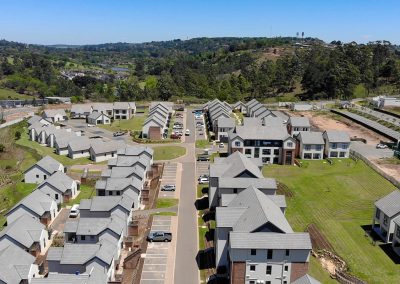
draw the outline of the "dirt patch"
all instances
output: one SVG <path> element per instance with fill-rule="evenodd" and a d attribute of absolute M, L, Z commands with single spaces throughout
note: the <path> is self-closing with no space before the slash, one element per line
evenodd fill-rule
<path fill-rule="evenodd" d="M 370 161 L 372 162 L 380 169 L 395 179 L 399 182 L 400 182 L 400 174 L 399 176 L 400 170 L 400 164 L 392 164 L 384 161 L 386 160 L 374 160 Z"/>
<path fill-rule="evenodd" d="M 387 138 L 384 137 L 345 118 L 341 117 L 337 119 L 332 118 L 330 113 L 325 114 L 318 112 L 299 112 L 293 113 L 292 111 L 291 115 L 301 116 L 302 115 L 309 118 L 312 126 L 316 129 L 320 131 L 331 130 L 339 130 L 347 132 L 351 137 L 364 138 L 369 145 L 375 145 L 383 141 L 387 141 Z"/>

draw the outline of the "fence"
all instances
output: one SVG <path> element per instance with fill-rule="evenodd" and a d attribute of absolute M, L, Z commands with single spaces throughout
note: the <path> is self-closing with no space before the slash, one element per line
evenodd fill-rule
<path fill-rule="evenodd" d="M 352 158 L 356 158 L 361 160 L 374 170 L 381 175 L 390 182 L 397 187 L 400 188 L 400 182 L 399 182 L 395 179 L 387 174 L 379 168 L 368 159 L 354 150 L 350 150 L 350 155 Z"/>

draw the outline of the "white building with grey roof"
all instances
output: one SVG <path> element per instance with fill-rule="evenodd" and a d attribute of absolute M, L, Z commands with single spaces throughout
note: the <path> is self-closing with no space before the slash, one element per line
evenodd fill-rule
<path fill-rule="evenodd" d="M 70 115 L 71 118 L 78 119 L 86 119 L 92 112 L 92 106 L 89 104 L 73 104 L 71 108 Z"/>
<path fill-rule="evenodd" d="M 138 202 L 143 185 L 139 179 L 133 178 L 109 178 L 105 180 L 98 180 L 95 185 L 97 196 L 119 196 L 129 191 L 133 194 L 135 202 Z"/>
<path fill-rule="evenodd" d="M 324 147 L 325 143 L 321 132 L 311 132 L 305 131 L 307 132 L 300 132 L 296 137 L 299 142 L 298 153 L 299 159 L 314 160 L 319 160 L 323 159 L 324 153 Z"/>
<path fill-rule="evenodd" d="M 293 136 L 298 134 L 301 132 L 307 132 L 311 131 L 311 125 L 308 117 L 299 117 L 293 116 L 288 119 L 287 126 L 289 134 Z"/>
<path fill-rule="evenodd" d="M 68 202 L 76 197 L 79 193 L 80 183 L 73 179 L 63 172 L 58 171 L 53 174 L 48 178 L 38 185 L 37 190 L 41 191 L 55 200 L 57 204 L 62 204 L 60 203 Z"/>
<path fill-rule="evenodd" d="M 54 199 L 46 194 L 39 190 L 35 190 L 12 207 L 5 215 L 7 219 L 7 224 L 11 224 L 13 222 L 21 216 L 26 214 L 39 221 L 43 224 L 47 225 L 53 221 L 58 214 L 58 209 L 57 204 Z"/>
<path fill-rule="evenodd" d="M 145 182 L 146 174 L 146 170 L 142 167 L 138 165 L 134 165 L 136 166 L 128 167 L 114 167 L 110 169 L 106 169 L 102 171 L 101 176 L 102 179 L 113 178 L 136 178 L 140 180 L 141 180 L 143 184 Z"/>
<path fill-rule="evenodd" d="M 64 121 L 68 119 L 67 115 L 64 109 L 48 109 L 43 111 L 42 118 L 44 118 L 48 120 L 51 120 L 53 123 L 56 122 Z"/>
<path fill-rule="evenodd" d="M 395 225 L 394 221 L 400 214 L 400 190 L 395 190 L 386 196 L 378 200 L 374 203 L 375 207 L 375 210 L 372 222 L 372 228 L 386 244 L 392 242 L 395 231 Z"/>
<path fill-rule="evenodd" d="M 326 157 L 331 158 L 349 158 L 350 152 L 350 137 L 347 132 L 343 131 L 335 130 L 327 130 L 323 133 L 323 137 L 325 142 L 325 148 L 324 153 Z"/>
<path fill-rule="evenodd" d="M 125 147 L 127 145 L 122 141 L 112 141 L 94 140 L 91 144 L 90 149 L 89 147 L 90 158 L 92 161 L 97 162 L 107 161 L 108 160 L 116 157 L 117 155 L 117 151 L 120 149 Z"/>
<path fill-rule="evenodd" d="M 40 183 L 47 179 L 49 177 L 54 173 L 59 171 L 60 172 L 65 172 L 65 167 L 59 162 L 53 158 L 49 156 L 45 156 L 40 160 L 33 165 L 24 172 L 24 182 L 27 183 Z"/>
<path fill-rule="evenodd" d="M 111 124 L 111 116 L 110 118 L 107 114 L 98 112 L 96 111 L 97 112 L 93 112 L 87 116 L 87 120 L 88 124 L 94 125 L 103 124 Z"/>
<path fill-rule="evenodd" d="M 217 119 L 216 126 L 216 131 L 215 136 L 218 141 L 227 143 L 228 141 L 228 132 L 233 130 L 236 124 L 235 123 L 235 119 L 231 117 L 227 118 L 225 117 L 221 117 Z"/>

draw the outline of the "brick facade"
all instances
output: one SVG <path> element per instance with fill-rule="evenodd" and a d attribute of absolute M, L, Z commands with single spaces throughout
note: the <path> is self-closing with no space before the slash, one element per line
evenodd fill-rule
<path fill-rule="evenodd" d="M 246 265 L 246 263 L 244 262 L 233 262 L 231 266 L 231 274 L 230 272 L 231 278 L 231 284 L 241 284 L 245 283 Z"/>
<path fill-rule="evenodd" d="M 290 281 L 292 282 L 298 279 L 308 273 L 309 263 L 292 263 L 291 266 L 291 276 Z"/>

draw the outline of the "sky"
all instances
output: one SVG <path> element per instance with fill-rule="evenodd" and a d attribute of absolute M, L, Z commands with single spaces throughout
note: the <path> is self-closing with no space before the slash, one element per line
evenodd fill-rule
<path fill-rule="evenodd" d="M 113 42 L 142 42 L 179 39 L 188 39 L 196 37 L 254 37 L 296 36 L 296 32 L 304 32 L 306 37 L 316 37 L 328 42 L 335 40 L 346 42 L 354 41 L 362 43 L 377 40 L 387 40 L 400 45 L 400 0 L 258 0 L 229 0 L 163 0 L 107 0 L 0 0 L 0 39 L 37 44 L 93 44 Z"/>

